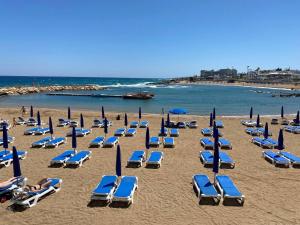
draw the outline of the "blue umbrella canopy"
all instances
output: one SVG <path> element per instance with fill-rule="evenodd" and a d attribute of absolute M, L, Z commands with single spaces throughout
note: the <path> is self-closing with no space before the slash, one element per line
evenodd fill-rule
<path fill-rule="evenodd" d="M 108 132 L 108 122 L 106 117 L 105 116 L 104 123 L 104 129 L 105 137 Z"/>
<path fill-rule="evenodd" d="M 164 124 L 164 118 L 162 118 L 161 123 L 161 132 L 160 132 L 162 135 L 163 137 L 165 135 Z"/>
<path fill-rule="evenodd" d="M 122 174 L 121 161 L 121 152 L 120 145 L 117 146 L 116 162 L 116 169 L 115 167 L 116 171 L 116 174 L 119 178 Z"/>
<path fill-rule="evenodd" d="M 264 138 L 267 139 L 269 135 L 268 123 L 266 122 L 264 130 Z"/>
<path fill-rule="evenodd" d="M 142 114 L 141 107 L 139 107 L 139 121 L 142 117 Z"/>
<path fill-rule="evenodd" d="M 213 171 L 215 175 L 216 177 L 216 175 L 219 171 L 219 144 L 218 129 L 216 129 L 216 133 L 214 139 L 214 150 L 213 165 Z"/>
<path fill-rule="evenodd" d="M 170 127 L 170 116 L 168 112 L 167 117 L 167 122 L 166 120 L 167 127 Z"/>
<path fill-rule="evenodd" d="M 186 109 L 182 108 L 175 108 L 168 111 L 170 112 L 168 113 L 180 115 L 181 114 L 187 114 L 188 112 Z"/>
<path fill-rule="evenodd" d="M 256 127 L 260 127 L 260 115 L 258 113 L 257 118 Z"/>
<path fill-rule="evenodd" d="M 69 106 L 68 108 L 68 120 L 72 119 L 71 118 L 71 110 Z"/>
<path fill-rule="evenodd" d="M 213 125 L 213 118 L 212 113 L 210 113 L 210 117 L 209 126 L 212 127 Z"/>
<path fill-rule="evenodd" d="M 37 115 L 37 125 L 40 126 L 41 126 L 41 122 L 40 113 L 38 110 Z"/>
<path fill-rule="evenodd" d="M 84 115 L 80 114 L 80 125 L 82 129 L 84 126 L 84 121 L 83 116 Z"/>
<path fill-rule="evenodd" d="M 49 117 L 49 128 L 51 136 L 51 138 L 54 132 L 53 131 L 53 126 L 51 117 Z"/>
<path fill-rule="evenodd" d="M 73 127 L 72 130 L 72 147 L 74 150 L 74 152 L 77 147 L 77 140 L 75 127 Z"/>
<path fill-rule="evenodd" d="M 125 112 L 124 125 L 124 127 L 125 125 L 127 129 L 128 123 L 127 112 L 126 114 Z"/>
<path fill-rule="evenodd" d="M 282 105 L 281 110 L 281 118 L 284 118 L 284 107 Z"/>
<path fill-rule="evenodd" d="M 250 112 L 250 119 L 254 118 L 253 117 L 253 107 L 251 107 Z"/>
<path fill-rule="evenodd" d="M 102 115 L 102 119 L 106 118 L 105 117 L 105 113 L 103 105 L 101 109 Z"/>
<path fill-rule="evenodd" d="M 214 107 L 213 109 L 213 120 L 217 119 L 216 118 L 216 111 Z"/>
<path fill-rule="evenodd" d="M 18 177 L 22 175 L 21 172 L 20 164 L 18 155 L 17 150 L 15 146 L 13 146 L 13 167 L 14 177 Z"/>
<path fill-rule="evenodd" d="M 283 133 L 283 129 L 280 129 L 278 139 L 278 150 L 280 150 L 280 151 L 284 149 L 284 140 Z"/>
<path fill-rule="evenodd" d="M 3 132 L 2 130 L 3 134 L 3 147 L 5 150 L 6 152 L 8 148 L 8 133 L 6 125 L 3 126 Z"/>
<path fill-rule="evenodd" d="M 30 111 L 30 117 L 33 117 L 33 106 L 31 104 Z"/>

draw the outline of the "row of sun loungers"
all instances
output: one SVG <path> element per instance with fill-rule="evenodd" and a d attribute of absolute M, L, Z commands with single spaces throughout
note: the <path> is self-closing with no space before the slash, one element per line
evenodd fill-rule
<path fill-rule="evenodd" d="M 119 128 L 115 131 L 114 135 L 118 137 L 123 136 L 133 136 L 135 135 L 137 131 L 136 128 L 129 128 L 127 129 L 123 128 Z"/>
<path fill-rule="evenodd" d="M 46 137 L 40 140 L 33 143 L 32 144 L 32 148 L 42 148 L 40 147 L 49 148 L 53 148 L 57 147 L 62 144 L 66 142 L 66 138 L 62 137 L 52 138 L 49 136 L 50 137 Z"/>
<path fill-rule="evenodd" d="M 149 158 L 146 160 L 145 151 L 141 150 L 137 150 L 133 152 L 127 162 L 127 166 L 130 167 L 141 167 L 144 161 L 146 161 L 146 167 L 150 167 L 149 166 L 153 167 L 158 168 L 161 166 L 161 161 L 162 161 L 164 156 L 163 152 L 157 151 L 152 151 L 150 154 Z"/>
<path fill-rule="evenodd" d="M 11 151 L 6 150 L 2 150 L 1 152 L 0 150 L 0 166 L 3 167 L 1 166 L 7 167 L 11 165 L 13 161 L 13 155 Z M 27 155 L 27 152 L 25 151 L 17 151 L 17 152 L 19 159 L 25 159 Z"/>
<path fill-rule="evenodd" d="M 266 129 L 259 127 L 261 128 L 246 128 L 245 131 L 246 133 L 252 136 L 259 136 L 264 134 L 265 130 Z M 272 132 L 270 131 L 268 131 L 268 136 L 272 136 Z"/>
<path fill-rule="evenodd" d="M 296 134 L 300 134 L 300 126 L 286 126 L 284 129 L 285 131 Z"/>
<path fill-rule="evenodd" d="M 255 137 L 253 138 L 252 139 L 252 143 L 253 143 L 263 148 L 268 148 L 270 149 L 277 148 L 278 144 L 278 141 L 275 140 L 271 138 L 270 137 L 266 139 L 264 138 Z"/>
<path fill-rule="evenodd" d="M 161 132 L 161 130 L 159 131 L 158 136 L 168 136 L 169 133 L 170 137 L 178 137 L 179 135 L 179 130 L 177 128 L 173 128 L 169 129 L 168 128 L 164 128 L 164 133 Z"/>
<path fill-rule="evenodd" d="M 138 187 L 138 178 L 135 176 L 122 176 L 120 181 L 118 185 L 117 180 L 118 180 L 117 176 L 109 175 L 104 175 L 101 180 L 95 189 L 93 190 L 91 198 L 92 201 L 103 201 L 106 203 L 126 203 L 124 204 L 129 205 L 134 202 L 133 201 L 134 194 L 136 190 Z"/>
<path fill-rule="evenodd" d="M 263 158 L 264 158 L 271 163 L 278 167 L 288 167 L 291 165 L 294 167 L 299 167 L 300 165 L 300 157 L 296 156 L 289 152 L 281 151 L 283 152 L 276 153 L 272 151 L 268 150 L 269 151 L 263 151 L 262 154 Z"/>
<path fill-rule="evenodd" d="M 91 158 L 91 151 L 81 151 L 77 153 L 76 151 L 72 150 L 68 150 L 53 158 L 50 163 L 51 166 L 57 166 L 55 165 L 62 166 L 70 166 L 81 167 L 84 161 L 85 161 Z"/>
<path fill-rule="evenodd" d="M 91 133 L 91 129 L 77 128 L 75 128 L 76 137 L 83 137 Z M 67 134 L 67 136 L 72 136 L 72 134 L 73 130 L 70 130 Z"/>
<path fill-rule="evenodd" d="M 219 153 L 220 161 L 220 166 L 232 169 L 235 167 L 235 163 L 229 155 L 225 152 L 220 151 Z M 207 166 L 212 167 L 213 165 L 213 153 L 209 151 L 205 150 L 206 151 L 200 151 L 200 159 L 204 166 L 207 167 Z"/>
<path fill-rule="evenodd" d="M 8 137 L 8 143 L 13 143 L 13 142 L 15 139 L 15 137 L 9 136 Z M 3 145 L 3 140 L 4 139 L 0 138 L 0 146 Z"/>
<path fill-rule="evenodd" d="M 35 127 L 33 128 L 31 128 L 24 131 L 24 135 L 45 135 L 45 134 L 50 132 L 50 129 L 49 128 Z"/>
<path fill-rule="evenodd" d="M 201 146 L 205 149 L 214 149 L 214 142 L 208 138 L 201 138 L 200 141 Z M 220 148 L 223 149 L 232 149 L 232 145 L 230 141 L 224 138 L 219 138 L 219 142 L 218 143 Z"/>
<path fill-rule="evenodd" d="M 171 147 L 171 148 L 175 147 L 175 141 L 173 137 L 164 137 L 163 139 L 163 143 L 162 143 L 164 147 Z M 149 143 L 150 147 L 159 147 L 160 143 L 159 137 L 155 136 L 150 138 Z"/>
<path fill-rule="evenodd" d="M 215 186 L 212 184 L 207 176 L 203 174 L 197 174 L 193 176 L 192 181 L 195 190 L 199 199 L 199 204 L 203 203 L 203 201 L 208 200 L 212 200 L 214 204 L 218 205 L 222 197 L 223 199 L 223 203 L 225 204 L 227 200 L 235 200 L 238 204 L 242 206 L 244 203 L 245 197 L 238 189 L 228 175 L 216 175 L 216 184 Z"/>
<path fill-rule="evenodd" d="M 205 136 L 213 136 L 213 128 L 202 128 L 201 131 L 202 135 Z M 219 137 L 222 137 L 223 135 L 221 131 L 219 131 Z"/>

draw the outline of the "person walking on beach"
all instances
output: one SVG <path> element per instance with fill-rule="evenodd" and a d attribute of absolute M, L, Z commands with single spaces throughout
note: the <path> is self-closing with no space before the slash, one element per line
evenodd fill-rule
<path fill-rule="evenodd" d="M 15 116 L 14 118 L 13 116 L 13 127 L 15 127 L 17 125 L 16 120 Z"/>
<path fill-rule="evenodd" d="M 23 107 L 22 105 L 21 110 L 22 118 L 26 113 L 26 109 L 24 105 Z"/>

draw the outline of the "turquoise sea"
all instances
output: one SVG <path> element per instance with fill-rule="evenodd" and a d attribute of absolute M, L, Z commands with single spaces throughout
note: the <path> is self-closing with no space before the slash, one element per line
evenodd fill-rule
<path fill-rule="evenodd" d="M 36 107 L 59 108 L 65 108 L 69 106 L 76 109 L 80 109 L 99 110 L 102 105 L 105 107 L 106 111 L 129 112 L 137 112 L 140 105 L 145 113 L 160 113 L 163 107 L 165 111 L 175 107 L 180 107 L 188 109 L 190 114 L 207 115 L 216 107 L 217 115 L 247 115 L 251 106 L 254 108 L 254 114 L 258 113 L 268 115 L 280 114 L 282 104 L 285 108 L 285 113 L 290 114 L 294 114 L 300 107 L 300 98 L 292 97 L 288 98 L 272 97 L 273 94 L 292 92 L 290 90 L 246 87 L 210 85 L 172 85 L 168 86 L 151 84 L 160 79 L 121 78 L 81 77 L 41 77 L 19 76 L 0 76 L 0 87 L 32 85 L 49 85 L 94 84 L 106 86 L 109 89 L 98 91 L 82 91 L 85 93 L 91 93 L 98 94 L 102 93 L 115 94 L 123 94 L 129 92 L 148 91 L 154 93 L 155 97 L 151 100 L 128 100 L 120 98 L 70 97 L 72 96 L 49 96 L 44 93 L 19 96 L 4 96 L 0 97 L 0 107 L 6 107 L 15 106 L 19 107 L 23 105 L 28 106 L 32 105 Z"/>

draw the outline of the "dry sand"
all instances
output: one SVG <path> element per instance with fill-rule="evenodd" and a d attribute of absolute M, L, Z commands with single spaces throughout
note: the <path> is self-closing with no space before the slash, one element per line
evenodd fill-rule
<path fill-rule="evenodd" d="M 295 224 L 300 224 L 300 182 L 299 169 L 289 168 L 290 169 L 277 168 L 261 158 L 262 149 L 250 143 L 250 136 L 245 133 L 239 118 L 221 118 L 226 126 L 222 131 L 233 144 L 233 149 L 227 151 L 236 162 L 236 167 L 232 169 L 220 169 L 220 174 L 229 175 L 246 198 L 244 206 L 240 207 L 219 205 L 220 206 L 200 205 L 192 187 L 191 180 L 193 175 L 199 173 L 207 174 L 213 180 L 212 169 L 204 168 L 198 157 L 201 147 L 199 141 L 201 137 L 200 129 L 208 125 L 208 117 L 186 116 L 180 117 L 187 120 L 196 119 L 199 124 L 199 128 L 180 130 L 180 135 L 175 141 L 177 146 L 173 149 L 158 148 L 165 153 L 165 158 L 160 169 L 132 168 L 125 168 L 126 162 L 131 152 L 136 149 L 145 149 L 144 144 L 145 130 L 139 128 L 136 137 L 122 137 L 120 142 L 122 153 L 123 175 L 136 175 L 139 180 L 139 187 L 134 196 L 134 203 L 128 208 L 96 207 L 89 207 L 91 192 L 104 174 L 114 174 L 116 149 L 92 149 L 92 159 L 85 162 L 81 168 L 74 169 L 66 168 L 48 168 L 50 159 L 67 149 L 70 149 L 71 141 L 55 149 L 30 149 L 31 143 L 40 139 L 42 136 L 23 136 L 25 126 L 18 126 L 11 129 L 8 134 L 16 137 L 14 144 L 18 149 L 28 151 L 28 157 L 21 162 L 22 173 L 28 178 L 28 183 L 34 184 L 43 177 L 59 177 L 63 179 L 63 183 L 61 191 L 42 200 L 34 207 L 21 212 L 14 212 L 8 209 L 9 201 L 0 205 L 0 225 L 27 224 L 136 224 Z M 300 136 L 284 132 L 287 151 L 300 155 Z M 78 139 L 78 150 L 87 149 L 89 142 L 95 137 L 104 133 L 102 128 L 94 128 L 91 135 Z M 157 135 L 160 125 L 161 115 L 144 115 L 143 119 L 150 120 L 150 131 L 151 135 Z M 41 109 L 42 121 L 48 121 L 48 116 L 52 116 L 52 120 L 56 123 L 58 118 L 66 115 L 66 111 Z M 0 117 L 11 120 L 19 114 L 19 109 L 0 109 Z M 2 181 L 12 177 L 12 166 L 0 169 L 0 177 Z M 91 127 L 93 118 L 100 113 L 92 112 L 84 112 L 86 127 Z M 108 118 L 113 120 L 113 127 L 109 129 L 111 135 L 116 128 L 123 126 L 123 120 L 115 121 L 115 114 L 110 113 Z M 65 136 L 69 128 L 54 128 L 55 136 Z M 276 139 L 280 125 L 270 125 Z M 136 120 L 138 115 L 129 114 L 129 121 Z M 270 121 L 270 118 L 262 117 L 262 122 Z M 74 117 L 79 117 L 79 112 L 74 112 Z"/>

